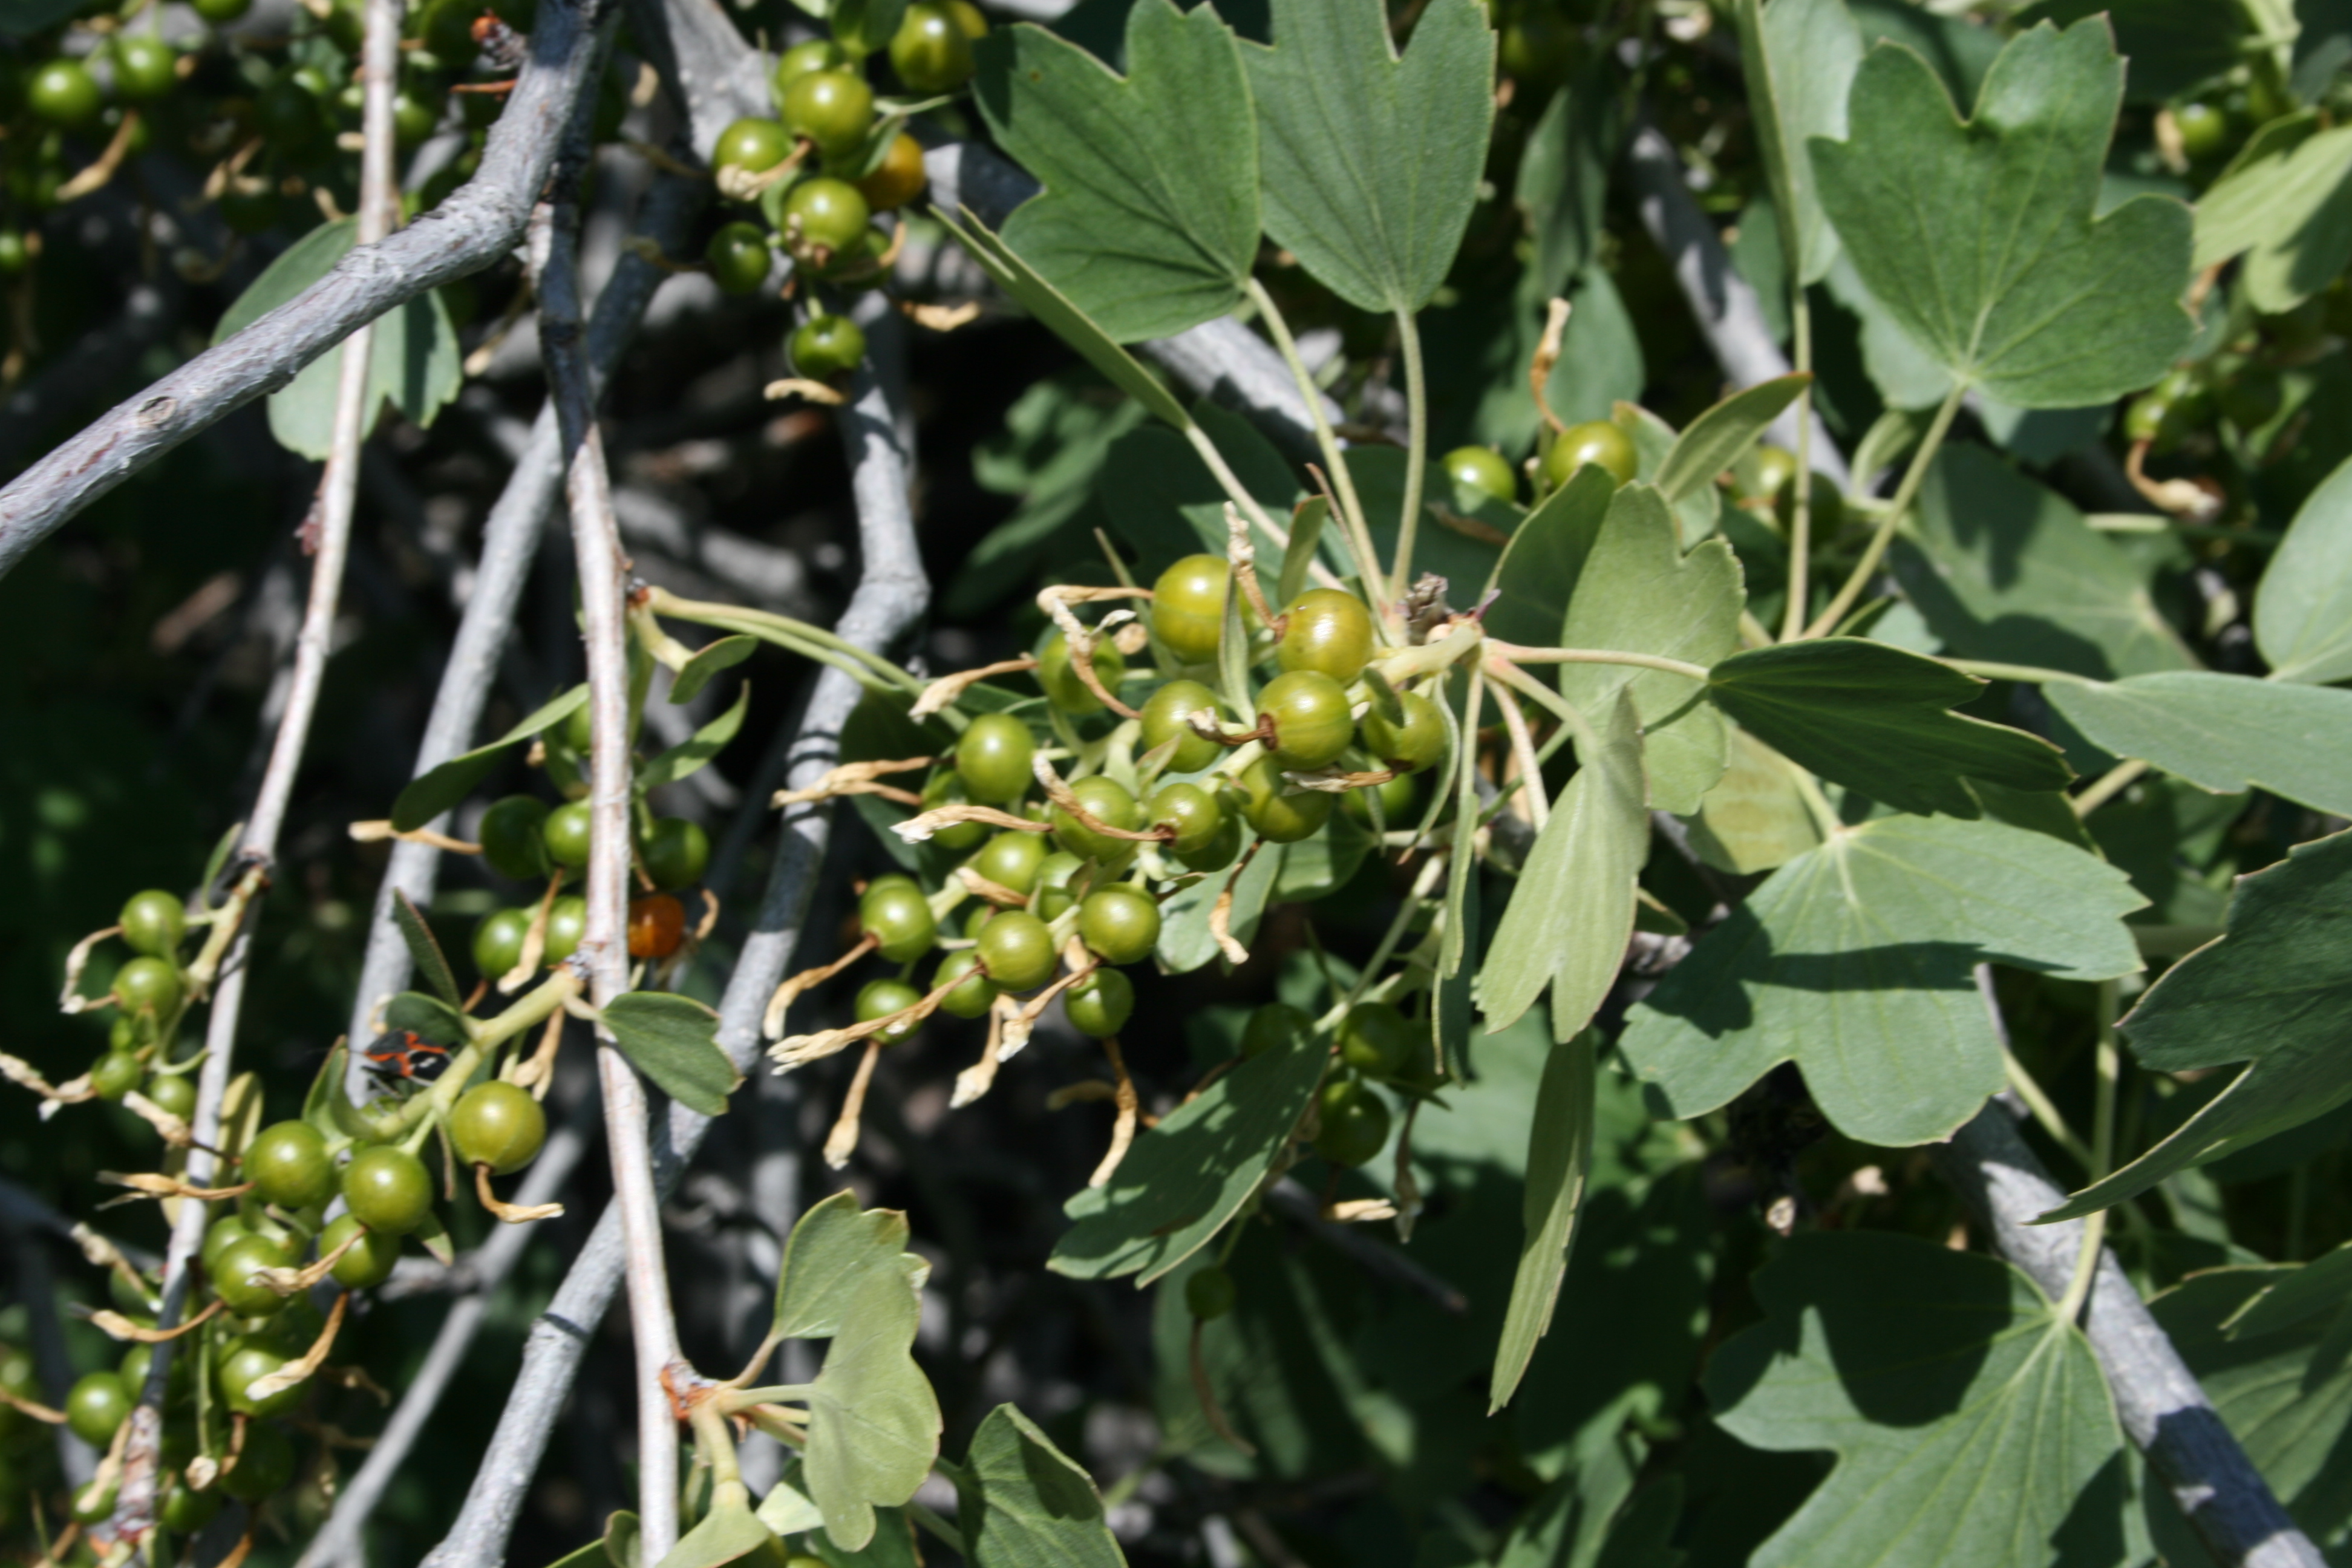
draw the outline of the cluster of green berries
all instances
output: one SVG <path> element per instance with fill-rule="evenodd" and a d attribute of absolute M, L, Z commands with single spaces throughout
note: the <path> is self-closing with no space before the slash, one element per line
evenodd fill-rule
<path fill-rule="evenodd" d="M 550 967 L 571 958 L 585 931 L 587 913 L 584 897 L 560 891 L 562 882 L 586 868 L 592 849 L 593 811 L 585 796 L 584 763 L 592 731 L 584 705 L 571 715 L 545 748 L 549 774 L 571 799 L 551 807 L 537 796 L 519 794 L 501 798 L 487 808 L 478 828 L 483 860 L 498 875 L 522 883 L 558 882 L 557 895 L 546 905 L 541 959 Z M 660 961 L 675 955 L 685 942 L 685 910 L 677 893 L 702 881 L 712 850 L 702 826 L 686 818 L 655 816 L 640 807 L 635 822 L 635 864 L 646 890 L 630 902 L 627 930 L 628 950 L 633 958 Z M 470 950 L 480 978 L 494 984 L 520 964 L 540 903 L 499 908 L 484 916 L 475 929 Z"/>
<path fill-rule="evenodd" d="M 109 1026 L 108 1044 L 89 1070 L 89 1087 L 102 1100 L 120 1102 L 135 1089 L 161 1109 L 185 1119 L 194 1109 L 194 1061 L 173 1062 L 168 1048 L 190 997 L 190 980 L 181 954 L 191 926 L 183 900 L 163 889 L 146 889 L 128 899 L 118 919 L 121 936 L 135 954 L 115 972 L 109 993 L 116 1009 Z"/>
<path fill-rule="evenodd" d="M 873 216 L 904 207 L 921 195 L 927 182 L 920 142 L 883 112 L 849 38 L 804 41 L 782 51 L 772 77 L 778 116 L 739 120 L 723 131 L 711 158 L 723 189 L 752 187 L 768 226 L 740 219 L 722 225 L 705 247 L 705 264 L 723 291 L 749 295 L 762 288 L 772 263 L 772 228 L 798 267 L 821 279 L 855 283 L 871 275 L 888 241 L 872 224 Z M 985 17 L 969 0 L 914 0 L 886 50 L 893 71 L 904 90 L 921 98 L 961 89 L 973 72 L 973 44 L 989 29 Z M 787 347 L 796 374 L 827 381 L 854 366 L 864 354 L 863 331 L 844 316 L 819 310 L 794 331 Z M 804 150 L 788 175 L 776 178 L 798 148 Z"/>

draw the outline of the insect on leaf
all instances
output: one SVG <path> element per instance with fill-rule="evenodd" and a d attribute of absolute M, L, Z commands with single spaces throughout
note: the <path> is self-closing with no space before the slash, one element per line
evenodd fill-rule
<path fill-rule="evenodd" d="M 2125 74 L 2103 18 L 2093 17 L 2060 32 L 2045 24 L 2013 37 L 1994 63 L 1965 123 L 1927 61 L 1907 47 L 1882 42 L 1864 58 L 1849 95 L 1847 139 L 1809 141 L 1822 203 L 1864 281 L 1901 328 L 1957 379 L 2019 408 L 2071 407 L 2107 401 L 2158 379 L 2187 343 L 2193 323 L 2179 301 L 2189 279 L 2190 213 L 2171 198 L 2140 195 L 2094 216 Z"/>
<path fill-rule="evenodd" d="M 996 29 L 981 46 L 976 99 L 998 142 L 1045 186 L 1005 222 L 1002 240 L 1119 342 L 1170 336 L 1229 312 L 1242 298 L 1259 241 L 1258 138 L 1237 45 L 1213 6 L 1181 12 L 1167 0 L 1141 0 L 1128 13 L 1125 79 L 1075 45 L 1031 23 Z"/>

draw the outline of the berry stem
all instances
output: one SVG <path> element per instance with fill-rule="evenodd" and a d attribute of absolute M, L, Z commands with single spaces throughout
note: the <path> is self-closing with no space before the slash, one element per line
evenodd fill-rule
<path fill-rule="evenodd" d="M 1268 290 L 1253 276 L 1248 284 L 1249 296 L 1262 312 L 1277 348 L 1291 371 L 1311 420 L 1334 493 L 1335 508 L 1355 563 L 1360 583 L 1377 598 L 1378 563 L 1362 507 L 1333 429 L 1324 411 L 1322 395 L 1299 353 L 1289 327 Z"/>

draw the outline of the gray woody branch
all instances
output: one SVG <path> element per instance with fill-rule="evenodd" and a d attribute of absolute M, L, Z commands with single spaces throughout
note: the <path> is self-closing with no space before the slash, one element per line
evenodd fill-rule
<path fill-rule="evenodd" d="M 424 1560 L 428 1568 L 494 1568 L 502 1562 L 516 1519 L 592 1336 L 620 1284 L 625 1257 L 619 1213 L 610 1205 L 554 1297 L 530 1331 L 519 1373 L 482 1465 L 446 1539 Z M 838 635 L 873 651 L 883 651 L 920 617 L 929 601 L 908 500 L 913 461 L 903 387 L 904 324 L 881 296 L 868 294 L 854 311 L 867 333 L 869 354 L 837 419 L 850 462 L 858 509 L 863 569 L 858 588 L 837 626 Z M 721 1003 L 719 1042 L 740 1071 L 758 1068 L 760 1016 L 797 945 L 829 836 L 831 805 L 795 805 L 784 815 L 778 851 L 762 902 Z M 818 676 L 801 724 L 787 783 L 795 789 L 812 784 L 835 764 L 841 728 L 860 695 L 856 681 L 829 668 Z M 709 1131 L 709 1120 L 674 1103 L 655 1132 L 656 1190 L 667 1195 Z"/>
<path fill-rule="evenodd" d="M 562 130 L 592 68 L 593 35 L 586 0 L 548 0 L 539 9 L 525 66 L 500 117 L 492 126 L 478 174 L 436 209 L 377 245 L 356 247 L 326 278 L 226 342 L 197 356 L 115 408 L 29 467 L 0 492 L 0 575 L 80 509 L 242 405 L 283 387 L 304 367 L 360 327 L 427 289 L 480 269 L 507 253 L 519 240 L 552 164 Z"/>
<path fill-rule="evenodd" d="M 2324 1557 L 2287 1514 L 2108 1250 L 2103 1249 L 2081 1326 L 2105 1375 L 2123 1428 L 2219 1563 L 2233 1568 L 2322 1568 Z M 2066 1198 L 2025 1142 L 2003 1102 L 1995 1100 L 1944 1144 L 1930 1148 L 1936 1167 L 1990 1232 L 2000 1252 L 2056 1300 L 2065 1295 L 2079 1255 L 2084 1221 L 2036 1226 L 2032 1219 Z"/>

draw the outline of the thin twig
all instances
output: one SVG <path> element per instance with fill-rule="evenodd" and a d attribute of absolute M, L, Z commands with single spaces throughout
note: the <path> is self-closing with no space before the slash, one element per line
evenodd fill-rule
<path fill-rule="evenodd" d="M 371 330 L 362 317 L 344 342 L 328 459 L 320 482 L 312 576 L 282 716 L 239 848 L 254 887 L 271 864 L 305 750 L 323 679 L 348 553 L 362 445 L 373 410 L 368 399 Z M 383 239 L 398 212 L 393 116 L 402 9 L 399 0 L 368 0 L 362 47 L 363 137 L 357 248 L 373 247 Z M 224 1098 L 229 1082 L 257 907 L 241 901 L 231 905 L 240 921 L 212 1000 L 184 1180 L 193 1188 L 209 1188 L 215 1174 Z M 175 1345 L 168 1336 L 156 1341 L 146 1382 L 132 1413 L 116 1503 L 105 1532 L 117 1541 L 142 1542 L 154 1529 L 163 1400 Z M 157 1330 L 166 1335 L 180 1323 L 190 1292 L 189 1265 L 200 1248 L 208 1216 L 206 1203 L 187 1200 L 177 1215 L 167 1251 Z M 5 570 L 13 516 L 5 508 L 13 488 L 0 494 L 0 570 Z"/>
<path fill-rule="evenodd" d="M 585 882 L 586 921 L 578 952 L 585 957 L 593 1001 L 601 1010 L 631 989 L 626 937 L 631 840 L 630 684 L 624 578 L 628 567 L 621 549 L 582 340 L 584 330 L 579 296 L 576 182 L 590 149 L 586 115 L 576 115 L 554 178 L 545 223 L 546 258 L 540 275 L 540 334 L 569 475 L 567 487 L 591 694 L 591 850 Z M 615 1194 L 624 1225 L 638 1409 L 639 1527 L 646 1561 L 659 1561 L 675 1545 L 678 1532 L 677 1422 L 663 1376 L 678 1356 L 646 1127 L 647 1101 L 637 1073 L 600 1023 L 598 1058 Z"/>
<path fill-rule="evenodd" d="M 447 1534 L 425 1560 L 426 1568 L 495 1568 L 501 1563 L 520 1508 L 593 1334 L 620 1282 L 624 1252 L 619 1215 L 609 1205 L 552 1300 L 534 1323 L 485 1458 Z M 911 517 L 912 430 L 903 382 L 904 323 L 879 293 L 863 297 L 852 312 L 867 335 L 869 361 L 855 374 L 850 402 L 838 417 L 857 497 L 863 576 L 835 633 L 870 652 L 882 653 L 921 616 L 929 598 Z M 834 801 L 787 807 L 769 883 L 720 1006 L 719 1042 L 740 1072 L 751 1068 L 759 1053 L 761 1014 L 797 948 L 829 837 Z M 830 667 L 819 673 L 801 722 L 786 779 L 789 787 L 810 786 L 837 762 L 839 732 L 863 693 L 856 680 Z M 656 1130 L 656 1184 L 663 1192 L 673 1186 L 711 1126 L 709 1119 L 673 1102 L 666 1125 Z M 769 1212 L 772 1223 L 787 1226 L 799 1205 L 782 1202 Z M 796 1096 L 797 1080 L 787 1078 L 771 1088 Z"/>

